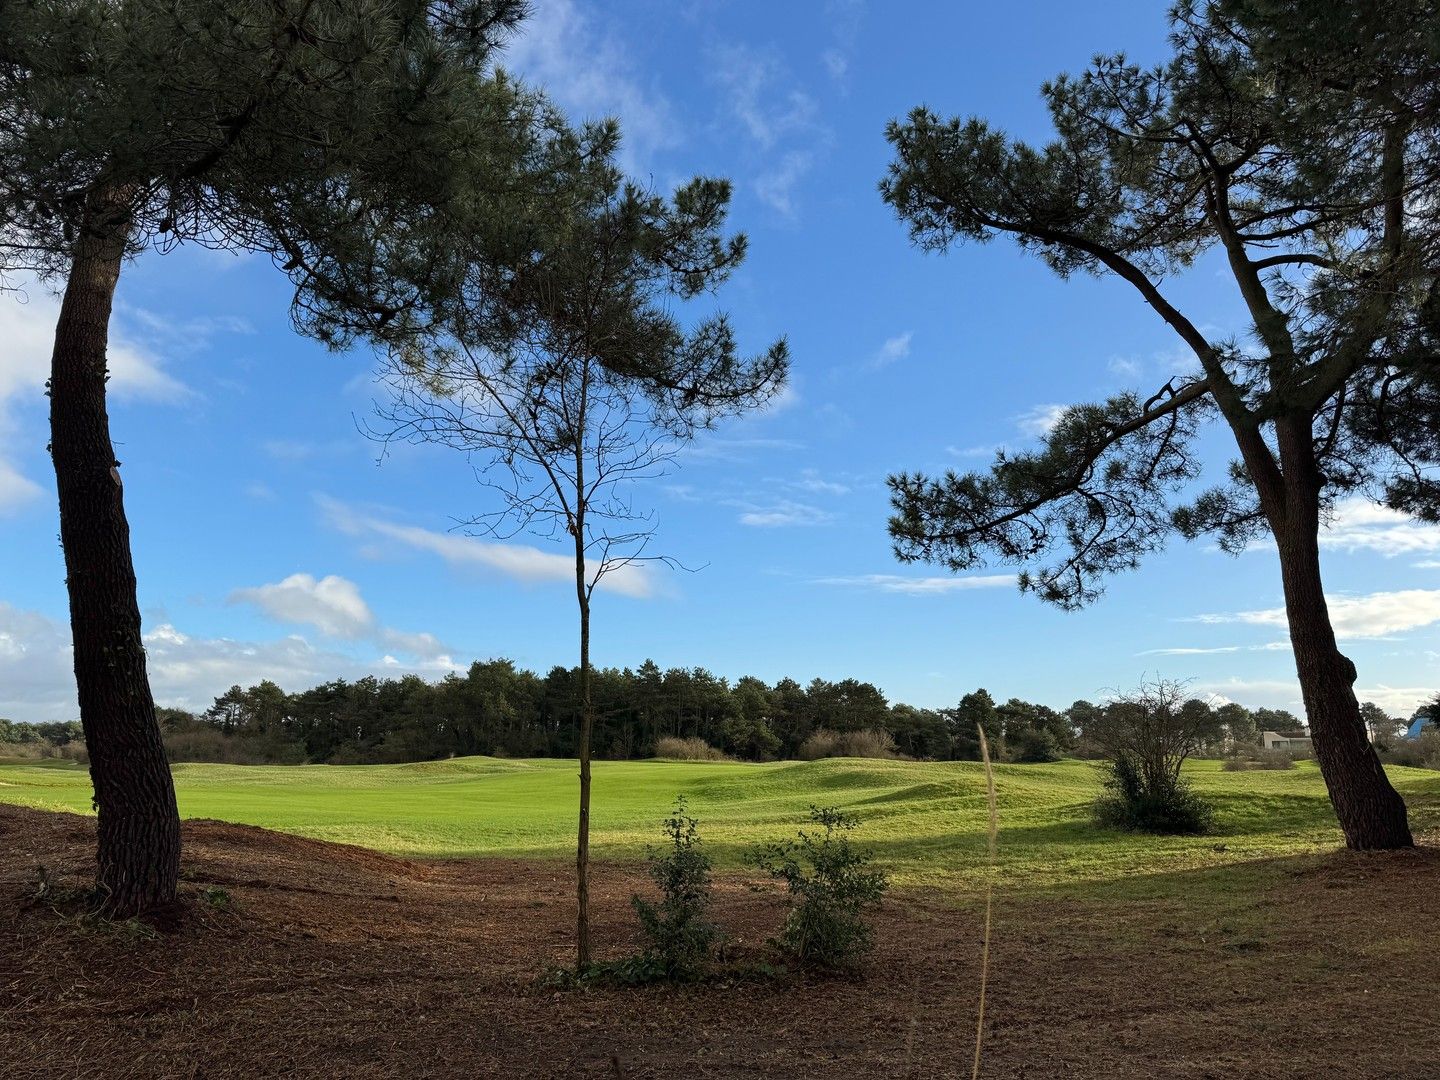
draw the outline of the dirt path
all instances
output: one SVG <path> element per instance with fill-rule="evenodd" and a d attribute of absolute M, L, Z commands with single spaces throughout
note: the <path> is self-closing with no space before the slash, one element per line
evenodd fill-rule
<path fill-rule="evenodd" d="M 242 826 L 197 821 L 185 824 L 187 894 L 222 887 L 234 900 L 228 911 L 193 902 L 177 931 L 154 938 L 84 926 L 32 903 L 40 865 L 56 886 L 84 884 L 93 870 L 93 824 L 87 819 L 0 806 L 0 1077 L 135 1077 L 932 1077 L 969 1076 L 978 960 L 977 916 L 922 895 L 894 896 L 882 910 L 876 959 L 865 979 L 756 981 L 673 989 L 546 992 L 535 984 L 538 971 L 570 958 L 571 882 L 564 865 L 500 860 L 417 863 Z M 1224 909 L 1189 903 L 1183 878 L 1146 902 L 1001 899 L 997 915 L 984 1075 L 994 1077 L 1440 1077 L 1440 849 L 1398 855 L 1329 857 L 1276 865 Z M 759 957 L 783 910 L 777 894 L 728 876 L 719 882 L 718 915 L 736 937 L 736 955 Z M 594 885 L 595 936 L 618 954 L 632 943 L 628 894 L 644 885 L 637 868 L 600 864 Z"/>

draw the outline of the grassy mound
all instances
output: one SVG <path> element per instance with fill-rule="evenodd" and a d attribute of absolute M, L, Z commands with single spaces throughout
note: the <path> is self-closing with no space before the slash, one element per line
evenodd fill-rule
<path fill-rule="evenodd" d="M 757 765 L 728 762 L 596 762 L 591 843 L 598 858 L 636 858 L 657 837 L 657 824 L 678 793 L 687 797 L 719 866 L 737 865 L 751 844 L 790 835 L 811 804 L 839 806 L 862 820 L 859 839 L 873 846 L 899 885 L 949 885 L 978 878 L 984 857 L 984 779 L 978 763 L 829 759 Z M 391 766 L 240 766 L 185 764 L 174 769 L 182 816 L 243 823 L 415 857 L 526 856 L 568 858 L 573 840 L 576 793 L 575 764 L 570 761 L 471 758 Z M 1111 883 L 1117 890 L 1144 891 L 1146 875 L 1333 848 L 1341 841 L 1318 771 L 1311 762 L 1286 772 L 1222 772 L 1219 762 L 1192 762 L 1186 775 L 1218 808 L 1216 832 L 1204 837 L 1157 838 L 1096 829 L 1089 821 L 1089 807 L 1099 789 L 1099 770 L 1090 762 L 1064 761 L 1053 764 L 998 766 L 1001 880 L 1016 888 Z M 0 801 L 86 813 L 92 795 L 86 770 L 48 765 L 0 765 Z M 1417 829 L 1440 827 L 1440 773 L 1392 767 L 1391 776 L 1410 804 Z"/>

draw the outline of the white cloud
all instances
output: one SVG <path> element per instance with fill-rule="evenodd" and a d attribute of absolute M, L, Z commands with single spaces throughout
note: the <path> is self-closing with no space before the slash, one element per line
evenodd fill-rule
<path fill-rule="evenodd" d="M 59 312 L 59 302 L 49 290 L 33 281 L 20 282 L 18 291 L 0 293 L 0 515 L 18 509 L 39 494 L 43 488 L 25 473 L 16 459 L 18 446 L 23 441 L 42 447 L 46 441 L 31 424 L 22 424 L 22 413 L 37 413 L 44 407 L 44 388 L 49 372 L 55 326 Z M 113 320 L 108 358 L 110 394 L 117 398 L 174 403 L 194 396 L 186 386 L 165 371 L 158 358 L 126 339 L 118 319 Z"/>
<path fill-rule="evenodd" d="M 447 659 L 451 650 L 432 634 L 404 632 L 379 626 L 376 617 L 355 583 L 335 574 L 318 579 L 307 573 L 296 573 L 277 583 L 236 590 L 229 598 L 232 603 L 250 603 L 277 621 L 313 627 L 328 637 L 351 641 L 370 640 L 405 654 L 431 660 Z"/>
<path fill-rule="evenodd" d="M 596 26 L 573 0 L 538 0 L 519 37 L 507 46 L 502 65 L 545 89 L 548 95 L 578 120 L 615 116 L 620 120 L 622 133 L 621 164 L 632 175 L 643 176 L 653 171 L 653 160 L 659 152 L 680 143 L 681 127 L 668 100 L 654 83 L 644 84 L 622 40 Z"/>
<path fill-rule="evenodd" d="M 254 327 L 244 318 L 231 315 L 202 315 L 179 319 L 131 305 L 122 300 L 116 302 L 116 311 L 125 322 L 135 324 L 149 341 L 164 341 L 168 346 L 189 351 L 208 346 L 217 335 L 248 335 L 256 333 Z"/>
<path fill-rule="evenodd" d="M 392 676 L 410 672 L 434 677 L 460 668 L 447 656 L 427 657 L 417 662 L 401 662 L 392 657 L 367 658 L 317 647 L 298 634 L 264 642 L 190 636 L 163 622 L 144 633 L 150 679 L 157 703 L 195 710 L 203 709 L 233 684 L 250 685 L 269 678 L 288 691 L 298 691 L 337 677 L 353 679 L 369 674 Z M 78 718 L 69 627 L 45 616 L 0 602 L 0 716 L 23 721 L 71 720 Z"/>
<path fill-rule="evenodd" d="M 1212 694 L 1251 708 L 1265 707 L 1286 709 L 1293 712 L 1303 720 L 1305 715 L 1303 701 L 1298 682 L 1292 679 L 1245 679 L 1236 677 L 1227 680 L 1195 682 L 1192 689 L 1199 694 Z M 1383 683 L 1370 686 L 1355 686 L 1355 693 L 1359 701 L 1372 701 L 1394 715 L 1408 717 L 1424 702 L 1434 698 L 1436 687 L 1391 687 Z"/>
<path fill-rule="evenodd" d="M 1037 438 L 1048 435 L 1059 422 L 1067 406 L 1052 403 L 1035 406 L 1015 418 L 1018 429 L 1025 435 Z"/>
<path fill-rule="evenodd" d="M 753 145 L 757 162 L 753 187 L 757 197 L 785 217 L 793 219 L 798 209 L 794 190 L 816 164 L 818 150 L 830 141 L 829 131 L 818 121 L 818 105 L 812 96 L 798 86 L 773 50 L 759 50 L 742 45 L 727 45 L 711 50 L 712 80 L 719 89 L 726 113 Z"/>
<path fill-rule="evenodd" d="M 378 641 L 402 653 L 432 661 L 442 661 L 448 665 L 452 650 L 432 634 L 424 632 L 412 633 L 386 628 L 379 631 Z M 387 657 L 387 662 L 396 663 L 393 657 Z"/>
<path fill-rule="evenodd" d="M 991 445 L 980 445 L 968 447 L 959 447 L 951 444 L 945 448 L 947 455 L 958 458 L 969 458 L 992 457 L 998 447 Z"/>
<path fill-rule="evenodd" d="M 1017 582 L 1014 574 L 959 576 L 910 577 L 888 574 L 868 574 L 816 579 L 811 583 L 828 586 L 854 587 L 915 596 L 944 594 L 952 592 L 1004 587 L 1013 587 Z"/>
<path fill-rule="evenodd" d="M 1237 645 L 1213 647 L 1173 647 L 1144 650 L 1136 654 L 1141 656 L 1150 655 L 1187 656 L 1205 655 L 1260 651 L 1278 651 L 1289 650 L 1291 646 L 1288 640 L 1255 645 Z"/>
<path fill-rule="evenodd" d="M 370 674 L 396 675 L 405 672 L 436 675 L 459 669 L 447 656 L 404 665 L 391 657 L 361 659 L 345 653 L 318 648 L 298 634 L 272 641 L 239 641 L 227 638 L 197 638 L 182 633 L 163 623 L 144 635 L 152 686 L 157 702 L 195 710 L 206 708 L 216 695 L 233 685 L 251 685 L 263 679 L 270 679 L 288 691 L 297 691 L 334 678 L 354 679 Z"/>
<path fill-rule="evenodd" d="M 901 334 L 888 338 L 870 359 L 868 366 L 873 370 L 881 369 L 909 356 L 913 335 L 913 331 L 907 331 Z"/>
<path fill-rule="evenodd" d="M 1320 545 L 1347 552 L 1370 551 L 1389 557 L 1440 552 L 1440 526 L 1423 523 L 1405 514 L 1355 496 L 1342 501 L 1336 505 L 1331 521 L 1320 535 Z"/>
<path fill-rule="evenodd" d="M 1434 699 L 1440 687 L 1410 688 L 1391 687 L 1382 683 L 1371 687 L 1356 687 L 1355 692 L 1360 701 L 1371 701 L 1393 714 L 1408 719 L 1419 706 Z"/>
<path fill-rule="evenodd" d="M 795 526 L 818 526 L 834 521 L 834 514 L 809 504 L 787 499 L 780 499 L 766 504 L 757 504 L 743 500 L 727 500 L 726 504 L 743 510 L 738 519 L 742 525 L 765 528 Z"/>
<path fill-rule="evenodd" d="M 865 7 L 865 0 L 826 0 L 824 16 L 834 41 L 832 46 L 823 50 L 820 59 L 829 76 L 843 89 L 850 65 L 851 55 L 854 52 Z"/>
<path fill-rule="evenodd" d="M 797 489 L 817 494 L 825 494 L 838 496 L 848 494 L 851 489 L 848 485 L 827 479 L 816 469 L 812 468 L 801 469 L 800 478 L 788 483 Z"/>
<path fill-rule="evenodd" d="M 329 636 L 350 640 L 358 640 L 371 634 L 375 627 L 375 617 L 354 582 L 336 575 L 328 575 L 319 579 L 307 573 L 295 573 L 277 583 L 236 590 L 229 596 L 232 603 L 251 603 L 278 621 L 312 626 Z"/>
<path fill-rule="evenodd" d="M 436 555 L 453 567 L 488 569 L 522 582 L 566 582 L 573 586 L 575 575 L 573 558 L 527 545 L 489 541 L 453 533 L 442 533 L 418 526 L 399 524 L 380 517 L 359 512 L 333 499 L 321 496 L 318 501 L 331 523 L 343 533 L 356 537 L 380 537 L 403 547 Z M 653 597 L 657 591 L 653 570 L 648 564 L 637 563 L 619 567 L 601 579 L 598 589 L 641 599 Z"/>
<path fill-rule="evenodd" d="M 1345 639 L 1377 638 L 1423 627 L 1440 621 L 1440 590 L 1414 589 L 1375 593 L 1361 596 L 1327 597 L 1331 619 L 1338 637 Z M 1267 609 L 1199 615 L 1194 621 L 1212 624 L 1234 623 L 1284 628 L 1288 626 L 1284 608 Z"/>
<path fill-rule="evenodd" d="M 338 457 L 354 451 L 362 444 L 358 439 L 350 441 L 338 439 L 321 442 L 314 442 L 301 439 L 275 438 L 262 441 L 259 445 L 265 454 L 276 461 L 294 465 L 318 459 Z"/>
<path fill-rule="evenodd" d="M 1107 367 L 1111 374 L 1126 378 L 1138 378 L 1143 374 L 1144 366 L 1139 360 L 1127 357 L 1116 356 L 1111 358 L 1107 363 Z"/>
<path fill-rule="evenodd" d="M 804 449 L 804 444 L 793 439 L 761 437 L 727 437 L 715 435 L 704 436 L 681 447 L 680 453 L 687 460 L 711 460 L 733 463 L 749 460 L 758 451 L 799 451 Z"/>
<path fill-rule="evenodd" d="M 43 489 L 37 484 L 23 475 L 7 461 L 0 460 L 0 514 L 4 514 L 29 502 L 39 495 Z"/>
<path fill-rule="evenodd" d="M 809 151 L 798 150 L 787 152 L 774 167 L 766 170 L 757 175 L 754 182 L 755 193 L 760 200 L 770 206 L 785 218 L 795 218 L 798 209 L 794 193 L 796 187 L 812 167 L 813 156 Z"/>
<path fill-rule="evenodd" d="M 69 628 L 34 612 L 19 609 L 0 601 L 0 716 L 17 720 L 45 721 L 74 719 L 79 717 L 75 694 Z"/>
<path fill-rule="evenodd" d="M 771 148 L 784 138 L 805 132 L 812 127 L 818 107 L 812 97 L 796 87 L 782 88 L 778 84 L 788 81 L 784 69 L 774 52 L 762 52 L 740 45 L 718 47 L 713 51 L 714 79 L 724 93 L 729 111 L 754 141 L 764 148 Z"/>
<path fill-rule="evenodd" d="M 1248 679 L 1233 677 L 1228 679 L 1195 682 L 1190 688 L 1194 696 L 1203 697 L 1207 695 L 1239 703 L 1248 708 L 1279 708 L 1291 711 L 1304 719 L 1303 704 L 1298 683 L 1293 679 Z"/>
<path fill-rule="evenodd" d="M 1144 650 L 1137 654 L 1142 656 L 1149 655 L 1184 656 L 1234 653 L 1244 650 L 1245 646 L 1224 646 L 1220 647 L 1175 647 Z"/>
<path fill-rule="evenodd" d="M 59 301 L 46 287 L 32 282 L 22 283 L 19 291 L 0 294 L 0 405 L 28 395 L 42 395 L 49 372 L 55 328 L 59 313 Z M 126 338 L 123 327 L 112 323 L 108 356 L 110 376 L 109 391 L 117 396 L 173 403 L 191 396 L 193 392 L 163 369 L 160 359 Z"/>

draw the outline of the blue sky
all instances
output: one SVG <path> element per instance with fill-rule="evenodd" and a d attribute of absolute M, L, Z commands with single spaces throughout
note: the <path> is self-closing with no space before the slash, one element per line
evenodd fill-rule
<path fill-rule="evenodd" d="M 626 132 L 625 166 L 660 189 L 700 171 L 734 178 L 734 225 L 751 236 L 751 259 L 718 298 L 750 349 L 788 335 L 794 359 L 792 387 L 769 412 L 729 424 L 682 455 L 673 473 L 634 492 L 659 515 L 658 547 L 697 571 L 658 571 L 596 599 L 594 656 L 605 665 L 704 666 L 726 676 L 862 677 L 902 702 L 943 707 L 977 686 L 1060 706 L 1160 673 L 1248 704 L 1299 708 L 1273 556 L 1262 548 L 1237 558 L 1178 540 L 1083 613 L 1065 614 L 1018 593 L 1003 565 L 955 579 L 940 569 L 896 565 L 885 533 L 887 472 L 981 466 L 998 445 L 1024 446 L 1059 405 L 1131 387 L 1153 391 L 1183 362 L 1170 333 L 1128 287 L 1114 280 L 1060 280 L 1003 242 L 936 257 L 917 253 L 875 189 L 888 161 L 884 123 L 923 102 L 947 113 L 980 114 L 1025 137 L 1045 137 L 1038 84 L 1103 49 L 1147 60 L 1163 56 L 1165 28 L 1159 5 L 1057 3 L 883 5 L 856 0 L 799 3 L 545 0 L 506 63 L 546 87 L 576 116 L 618 115 Z M 266 260 L 184 250 L 128 266 L 119 294 L 112 358 L 113 425 L 124 473 L 153 679 L 159 700 L 199 708 L 232 683 L 271 677 L 290 689 L 368 672 L 440 674 L 478 658 L 505 656 L 538 670 L 575 661 L 574 600 L 558 547 L 522 535 L 502 546 L 452 530 L 454 521 L 494 508 L 463 459 L 439 448 L 407 448 L 377 464 L 377 448 L 357 431 L 374 397 L 369 354 L 334 355 L 291 332 L 286 284 Z M 29 720 L 73 718 L 65 596 L 41 394 L 56 303 L 39 285 L 0 301 L 0 715 Z M 1361 504 L 1346 504 L 1326 540 L 1327 584 L 1363 696 L 1405 714 L 1440 684 L 1440 531 Z M 1244 316 L 1217 263 L 1204 262 L 1166 289 L 1200 325 L 1241 333 Z M 1219 432 L 1210 441 L 1216 466 L 1228 458 Z"/>

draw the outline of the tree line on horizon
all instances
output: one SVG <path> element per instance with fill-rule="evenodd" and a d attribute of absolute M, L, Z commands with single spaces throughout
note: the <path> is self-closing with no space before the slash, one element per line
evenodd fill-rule
<path fill-rule="evenodd" d="M 980 760 L 977 728 L 984 731 L 997 760 L 1038 764 L 1087 751 L 1084 730 L 1108 705 L 1081 699 L 1062 710 L 1014 697 L 998 702 L 984 687 L 963 695 L 952 708 L 925 708 L 890 700 L 878 686 L 855 678 L 765 681 L 750 674 L 732 681 L 700 667 L 663 669 L 649 659 L 636 668 L 596 668 L 593 672 L 594 752 L 610 761 L 659 757 L 663 740 L 698 740 L 724 755 L 749 762 L 836 756 L 898 756 L 926 760 Z M 170 760 L 289 764 L 388 764 L 477 755 L 570 758 L 576 755 L 583 712 L 578 669 L 555 665 L 543 676 L 503 659 L 490 659 L 433 682 L 420 677 L 336 679 L 291 694 L 271 680 L 229 688 L 200 713 L 162 705 L 157 712 Z M 1211 716 L 1211 752 L 1257 743 L 1260 731 L 1296 732 L 1302 720 L 1284 709 L 1250 708 L 1231 702 L 1213 705 L 1194 697 L 1185 706 Z M 20 730 L 58 746 L 80 739 L 79 724 L 16 725 L 0 719 L 0 744 L 19 741 Z M 862 744 L 846 736 L 875 735 Z"/>

